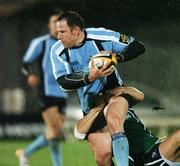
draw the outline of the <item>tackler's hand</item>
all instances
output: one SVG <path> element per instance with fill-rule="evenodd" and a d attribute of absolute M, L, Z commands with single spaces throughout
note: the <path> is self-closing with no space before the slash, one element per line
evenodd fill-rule
<path fill-rule="evenodd" d="M 118 87 L 116 87 L 116 88 L 112 90 L 112 93 L 116 96 L 118 96 L 124 94 L 124 87 L 120 86 Z"/>

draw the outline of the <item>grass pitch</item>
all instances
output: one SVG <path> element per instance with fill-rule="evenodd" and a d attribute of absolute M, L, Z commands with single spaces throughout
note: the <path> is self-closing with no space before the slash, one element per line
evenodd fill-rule
<path fill-rule="evenodd" d="M 88 147 L 88 144 L 85 142 L 64 142 L 62 143 L 61 143 L 63 159 L 63 166 L 96 166 L 95 162 L 93 158 L 92 153 Z M 15 156 L 15 149 L 20 148 L 24 147 L 30 143 L 30 141 L 11 141 L 1 140 L 0 143 L 0 166 L 18 166 L 18 160 Z M 47 146 L 47 148 L 40 150 L 35 153 L 29 158 L 30 164 L 30 166 L 52 166 L 52 164 L 50 156 L 49 148 Z"/>

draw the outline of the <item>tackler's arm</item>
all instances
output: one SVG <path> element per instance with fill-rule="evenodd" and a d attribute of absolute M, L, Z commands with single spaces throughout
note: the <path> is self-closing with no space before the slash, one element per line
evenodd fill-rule
<path fill-rule="evenodd" d="M 76 139 L 80 140 L 84 140 L 86 136 L 86 135 L 88 132 L 94 121 L 98 115 L 100 111 L 102 111 L 105 105 L 105 104 L 106 103 L 102 104 L 90 110 L 90 112 L 84 117 L 77 122 L 74 129 L 74 135 Z"/>
<path fill-rule="evenodd" d="M 113 92 L 114 95 L 119 95 L 119 93 L 124 94 L 128 94 L 134 98 L 136 100 L 140 102 L 141 100 L 142 102 L 144 98 L 144 94 L 139 90 L 133 87 L 118 87 L 114 89 Z"/>

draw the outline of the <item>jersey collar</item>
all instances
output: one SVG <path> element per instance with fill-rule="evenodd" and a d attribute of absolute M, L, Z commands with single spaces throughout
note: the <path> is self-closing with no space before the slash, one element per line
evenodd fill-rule
<path fill-rule="evenodd" d="M 82 42 L 75 46 L 71 47 L 71 49 L 76 49 L 82 47 L 85 43 L 87 39 L 87 33 L 85 29 L 84 32 L 85 36 Z"/>

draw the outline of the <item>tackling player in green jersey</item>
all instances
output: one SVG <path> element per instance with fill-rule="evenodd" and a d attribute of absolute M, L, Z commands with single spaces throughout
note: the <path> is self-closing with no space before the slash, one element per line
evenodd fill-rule
<path fill-rule="evenodd" d="M 180 130 L 177 131 L 169 137 L 163 140 L 160 139 L 152 134 L 150 130 L 147 129 L 139 119 L 131 108 L 129 108 L 128 114 L 124 124 L 125 131 L 129 144 L 129 166 L 141 166 L 145 165 L 156 166 L 180 166 Z M 91 110 L 85 117 L 78 121 L 77 125 L 75 127 L 74 133 L 75 137 L 79 140 L 90 139 L 88 138 L 90 133 L 98 133 L 105 132 L 109 135 L 109 139 L 111 139 L 106 123 L 105 117 L 106 111 L 105 102 Z M 137 102 L 143 100 L 144 96 L 141 92 L 134 88 L 130 87 L 121 87 L 116 89 L 112 91 L 115 96 L 124 94 L 128 94 L 132 96 Z M 102 153 L 108 153 L 112 155 L 112 151 L 110 148 Z M 99 144 L 96 144 L 96 148 L 102 148 L 97 146 Z M 90 144 L 93 150 L 93 144 Z"/>

